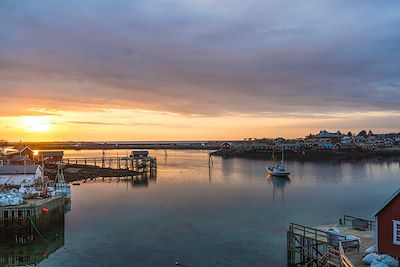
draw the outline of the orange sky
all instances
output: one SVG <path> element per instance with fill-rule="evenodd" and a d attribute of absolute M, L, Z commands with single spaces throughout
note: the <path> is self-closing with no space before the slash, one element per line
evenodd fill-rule
<path fill-rule="evenodd" d="M 307 134 L 317 132 L 321 129 L 325 129 L 335 131 L 339 129 L 345 132 L 349 130 L 358 132 L 361 128 L 356 125 L 361 124 L 365 121 L 390 119 L 398 114 L 389 113 L 351 114 L 318 115 L 308 118 L 295 114 L 285 117 L 238 114 L 223 116 L 199 116 L 153 111 L 106 108 L 81 111 L 59 110 L 31 109 L 33 116 L 20 115 L 8 116 L 1 116 L 2 134 L 1 138 L 11 141 L 65 141 L 72 140 L 76 141 L 139 140 L 229 140 L 249 138 L 275 137 L 279 136 L 288 137 L 303 137 Z M 386 128 L 372 127 L 375 132 L 390 131 Z"/>

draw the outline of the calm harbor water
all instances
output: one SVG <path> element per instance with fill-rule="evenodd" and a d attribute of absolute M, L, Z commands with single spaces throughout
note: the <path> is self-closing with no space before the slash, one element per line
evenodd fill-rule
<path fill-rule="evenodd" d="M 71 210 L 66 214 L 64 241 L 59 249 L 41 262 L 38 266 L 175 266 L 176 260 L 188 267 L 197 266 L 286 266 L 286 230 L 290 221 L 312 226 L 336 222 L 345 214 L 369 218 L 382 202 L 400 186 L 400 163 L 392 161 L 324 162 L 315 163 L 290 161 L 286 165 L 292 172 L 290 179 L 268 178 L 265 169 L 266 162 L 262 160 L 213 158 L 213 166 L 209 168 L 207 151 L 189 151 L 169 150 L 166 155 L 164 150 L 149 151 L 158 159 L 157 177 L 139 182 L 94 182 L 73 186 Z M 100 156 L 102 151 L 66 151 L 66 157 L 85 156 Z M 124 155 L 125 151 L 106 151 L 106 155 Z"/>

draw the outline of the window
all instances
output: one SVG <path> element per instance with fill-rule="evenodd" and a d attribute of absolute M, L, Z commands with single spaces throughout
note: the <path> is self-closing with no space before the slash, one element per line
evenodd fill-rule
<path fill-rule="evenodd" d="M 400 245 L 400 221 L 393 220 L 393 244 Z"/>

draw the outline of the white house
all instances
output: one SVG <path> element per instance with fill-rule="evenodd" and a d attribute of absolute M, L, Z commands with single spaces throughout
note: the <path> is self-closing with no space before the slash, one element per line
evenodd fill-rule
<path fill-rule="evenodd" d="M 10 185 L 19 185 L 24 184 L 22 185 L 30 186 L 36 183 L 43 178 L 43 168 L 39 165 L 5 165 L 0 167 L 0 186 L 5 184 Z"/>

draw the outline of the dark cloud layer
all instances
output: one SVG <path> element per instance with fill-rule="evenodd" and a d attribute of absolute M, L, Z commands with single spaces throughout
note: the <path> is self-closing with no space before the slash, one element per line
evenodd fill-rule
<path fill-rule="evenodd" d="M 176 0 L 56 1 L 50 0 L 26 1 L 2 0 L 0 4 L 0 98 L 29 99 L 39 105 L 44 98 L 47 105 L 61 107 L 77 106 L 98 107 L 117 106 L 193 114 L 215 115 L 237 113 L 314 113 L 378 110 L 399 110 L 400 90 L 400 1 L 371 2 L 361 1 L 252 1 Z"/>

